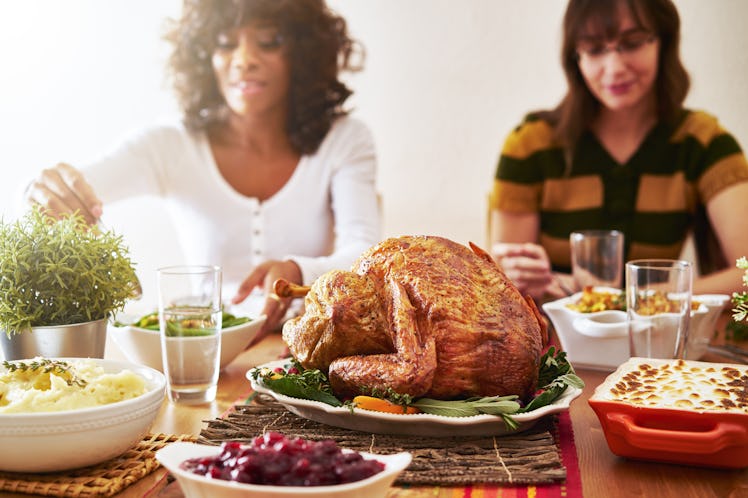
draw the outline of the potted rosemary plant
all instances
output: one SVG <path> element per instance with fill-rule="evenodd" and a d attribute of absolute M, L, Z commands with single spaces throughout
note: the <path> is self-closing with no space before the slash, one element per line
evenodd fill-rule
<path fill-rule="evenodd" d="M 49 216 L 40 209 L 31 209 L 26 215 L 13 222 L 0 221 L 0 342 L 6 360 L 29 358 L 34 356 L 61 357 L 103 357 L 108 318 L 123 308 L 138 282 L 127 248 L 120 237 L 111 232 L 89 227 L 82 216 L 77 214 L 65 215 L 58 219 Z"/>

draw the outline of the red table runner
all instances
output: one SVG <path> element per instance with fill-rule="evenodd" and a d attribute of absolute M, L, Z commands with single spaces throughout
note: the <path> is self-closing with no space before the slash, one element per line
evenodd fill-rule
<path fill-rule="evenodd" d="M 450 498 L 570 498 L 583 497 L 581 478 L 571 420 L 568 411 L 560 414 L 558 418 L 558 424 L 554 436 L 560 448 L 563 463 L 566 468 L 567 476 L 565 482 L 534 486 L 507 486 L 481 485 L 449 488 L 453 491 Z M 388 494 L 389 498 L 397 497 L 397 494 Z M 437 486 L 434 495 L 438 495 Z"/>

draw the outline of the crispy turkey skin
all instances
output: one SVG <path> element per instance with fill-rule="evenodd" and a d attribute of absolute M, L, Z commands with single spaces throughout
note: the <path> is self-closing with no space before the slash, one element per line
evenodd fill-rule
<path fill-rule="evenodd" d="M 327 372 L 335 395 L 345 397 L 391 389 L 401 394 L 442 399 L 516 394 L 527 400 L 536 390 L 539 361 L 546 340 L 544 323 L 531 299 L 523 297 L 488 254 L 475 246 L 467 247 L 444 238 L 432 236 L 405 236 L 385 240 L 364 253 L 349 271 L 330 271 L 316 280 L 306 296 L 304 314 L 287 322 L 283 328 L 283 337 L 294 357 L 306 368 L 316 368 Z"/>

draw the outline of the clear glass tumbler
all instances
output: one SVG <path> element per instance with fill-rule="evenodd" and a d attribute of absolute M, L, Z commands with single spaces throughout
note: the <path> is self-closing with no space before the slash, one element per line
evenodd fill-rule
<path fill-rule="evenodd" d="M 221 291 L 222 272 L 219 266 L 172 266 L 158 269 L 159 318 L 163 368 L 167 381 L 168 398 L 173 402 L 192 404 L 209 403 L 215 399 L 220 368 L 222 315 Z"/>
<path fill-rule="evenodd" d="M 571 260 L 572 274 L 578 290 L 582 289 L 586 286 L 602 286 L 620 289 L 623 283 L 624 236 L 622 232 L 614 230 L 583 230 L 570 233 Z"/>
<path fill-rule="evenodd" d="M 683 260 L 653 259 L 635 260 L 626 263 L 626 279 L 627 313 L 631 356 L 651 358 L 673 359 L 685 357 L 690 322 L 693 272 L 691 263 Z"/>

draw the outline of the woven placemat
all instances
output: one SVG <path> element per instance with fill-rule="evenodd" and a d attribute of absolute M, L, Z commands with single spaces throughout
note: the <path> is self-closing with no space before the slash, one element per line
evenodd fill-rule
<path fill-rule="evenodd" d="M 190 435 L 179 436 L 162 434 L 152 434 L 147 436 L 133 448 L 118 457 L 97 465 L 69 471 L 39 474 L 28 474 L 0 472 L 0 491 L 40 495 L 54 497 L 80 498 L 107 497 L 114 495 L 154 471 L 160 465 L 155 457 L 155 452 L 169 443 L 176 441 L 194 441 L 197 437 Z"/>
<path fill-rule="evenodd" d="M 246 442 L 268 430 L 311 440 L 333 439 L 342 447 L 373 453 L 388 454 L 406 450 L 413 454 L 413 462 L 399 477 L 395 484 L 424 485 L 501 484 L 547 484 L 563 481 L 566 477 L 566 470 L 561 460 L 560 451 L 552 435 L 556 417 L 546 417 L 530 430 L 516 435 L 496 437 L 470 437 L 436 438 L 373 434 L 334 427 L 299 417 L 268 397 L 258 396 L 252 405 L 236 405 L 233 411 L 223 418 L 211 420 L 200 434 L 198 442 L 216 444 L 229 440 Z"/>

